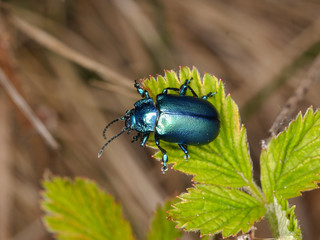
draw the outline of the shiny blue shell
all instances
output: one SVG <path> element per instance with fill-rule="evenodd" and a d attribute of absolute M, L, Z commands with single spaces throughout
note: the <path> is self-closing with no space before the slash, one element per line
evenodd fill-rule
<path fill-rule="evenodd" d="M 156 99 L 156 106 L 158 110 L 158 118 L 155 131 L 160 137 L 160 139 L 168 142 L 192 145 L 196 145 L 207 144 L 216 138 L 219 132 L 220 126 L 219 117 L 217 111 L 209 101 L 199 98 L 188 96 L 184 96 L 165 94 L 159 94 Z"/>

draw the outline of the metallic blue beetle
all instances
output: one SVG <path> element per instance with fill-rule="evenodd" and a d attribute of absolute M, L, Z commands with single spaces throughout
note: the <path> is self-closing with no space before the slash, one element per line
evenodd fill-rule
<path fill-rule="evenodd" d="M 112 141 L 126 131 L 130 133 L 132 129 L 139 133 L 133 137 L 132 143 L 140 138 L 141 142 L 140 146 L 144 146 L 149 137 L 150 133 L 154 132 L 155 143 L 163 155 L 162 160 L 163 164 L 162 168 L 163 174 L 167 169 L 168 158 L 166 150 L 160 146 L 160 140 L 168 142 L 177 143 L 185 155 L 187 161 L 189 157 L 187 145 L 199 145 L 206 144 L 214 140 L 219 133 L 220 125 L 218 113 L 212 104 L 206 100 L 216 94 L 211 92 L 206 95 L 199 98 L 192 88 L 189 85 L 192 78 L 185 81 L 180 88 L 165 88 L 162 93 L 156 96 L 156 104 L 150 97 L 148 91 L 142 89 L 136 80 L 134 86 L 140 95 L 144 98 L 136 102 L 133 109 L 127 111 L 124 116 L 114 120 L 107 125 L 103 131 L 103 135 L 106 140 L 105 133 L 109 126 L 119 120 L 125 120 L 125 126 L 121 132 L 105 143 L 99 152 L 98 157 L 100 158 L 105 147 Z M 177 91 L 179 95 L 168 94 L 168 90 Z M 193 96 L 185 96 L 188 89 L 190 90 Z"/>

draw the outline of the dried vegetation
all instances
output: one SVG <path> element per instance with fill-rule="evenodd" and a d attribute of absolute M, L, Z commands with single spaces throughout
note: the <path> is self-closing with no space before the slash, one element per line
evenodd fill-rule
<path fill-rule="evenodd" d="M 319 69 L 314 62 L 320 51 L 320 2 L 316 0 L 255 1 L 251 0 L 222 1 L 168 0 L 95 0 L 59 1 L 14 0 L 1 2 L 0 29 L 0 153 L 0 239 L 29 240 L 51 239 L 42 226 L 39 202 L 40 180 L 47 174 L 57 174 L 67 176 L 82 176 L 94 179 L 124 206 L 126 216 L 132 223 L 136 236 L 142 240 L 148 227 L 150 219 L 157 205 L 185 189 L 189 184 L 190 178 L 171 170 L 163 177 L 160 171 L 160 163 L 150 158 L 152 151 L 139 148 L 137 144 L 131 144 L 129 136 L 122 136 L 105 151 L 102 159 L 97 159 L 97 153 L 104 141 L 101 134 L 105 124 L 123 114 L 139 97 L 132 86 L 135 79 L 163 73 L 163 69 L 178 69 L 179 65 L 196 66 L 203 72 L 210 72 L 223 79 L 227 88 L 240 106 L 241 114 L 247 128 L 253 161 L 259 157 L 261 139 L 267 138 L 268 130 L 282 107 L 307 75 L 309 66 Z M 316 191 L 305 194 L 303 199 L 295 200 L 305 239 L 319 239 L 320 233 L 320 192 Z M 319 107 L 320 97 L 320 81 L 309 83 L 305 87 L 310 89 L 301 102 L 296 100 L 290 114 L 294 114 L 310 105 Z M 266 236 L 264 225 L 260 225 L 256 236 Z M 118 125 L 108 132 L 108 136 L 114 135 L 122 126 Z M 189 234 L 186 239 L 197 236 Z"/>

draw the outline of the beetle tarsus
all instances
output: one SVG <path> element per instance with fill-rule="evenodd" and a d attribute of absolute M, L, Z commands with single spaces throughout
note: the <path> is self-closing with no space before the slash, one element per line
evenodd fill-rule
<path fill-rule="evenodd" d="M 165 174 L 165 173 L 167 170 L 168 169 L 167 166 L 162 166 L 162 168 L 161 169 L 163 174 Z"/>
<path fill-rule="evenodd" d="M 164 153 L 162 157 L 162 161 L 163 165 L 161 169 L 163 174 L 165 174 L 165 171 L 167 171 L 168 167 L 167 168 L 168 157 L 166 153 Z"/>
<path fill-rule="evenodd" d="M 189 153 L 188 155 L 187 145 L 183 144 L 178 144 L 181 149 L 185 154 L 185 156 L 184 156 L 186 160 L 187 162 L 190 157 Z"/>

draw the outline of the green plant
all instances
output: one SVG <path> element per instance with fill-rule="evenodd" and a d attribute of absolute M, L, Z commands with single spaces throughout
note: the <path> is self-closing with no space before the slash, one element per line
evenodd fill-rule
<path fill-rule="evenodd" d="M 169 218 L 177 223 L 177 227 L 183 228 L 187 231 L 200 231 L 202 235 L 211 235 L 221 232 L 224 237 L 236 234 L 241 231 L 246 233 L 253 224 L 265 216 L 270 224 L 274 237 L 284 239 L 302 239 L 301 232 L 294 214 L 294 207 L 290 208 L 287 199 L 301 195 L 302 191 L 316 189 L 320 178 L 320 112 L 309 108 L 304 116 L 299 114 L 282 133 L 271 139 L 267 147 L 263 149 L 260 157 L 262 189 L 253 180 L 252 165 L 248 149 L 246 131 L 240 120 L 238 108 L 230 95 L 225 96 L 224 87 L 221 81 L 209 74 L 205 74 L 202 81 L 196 68 L 191 70 L 186 67 L 181 67 L 178 77 L 174 71 L 165 71 L 165 77 L 158 76 L 157 80 L 152 77 L 144 81 L 144 86 L 153 98 L 166 87 L 179 87 L 185 79 L 193 78 L 191 86 L 199 96 L 209 92 L 218 92 L 215 96 L 209 100 L 216 108 L 220 116 L 221 127 L 219 135 L 214 141 L 207 145 L 189 147 L 190 160 L 186 163 L 182 151 L 174 144 L 163 142 L 163 147 L 168 150 L 169 161 L 176 170 L 193 175 L 194 187 L 190 188 L 187 193 L 180 195 L 178 200 L 173 203 L 173 209 L 169 210 Z M 71 199 L 66 188 L 80 189 L 77 196 L 87 195 L 83 188 L 85 181 L 77 179 L 73 185 L 69 180 L 56 178 L 44 182 L 45 190 L 42 205 L 47 214 L 44 219 L 50 231 L 56 233 L 59 239 L 75 239 L 66 234 L 71 228 L 80 224 L 76 219 L 81 219 L 82 223 L 88 221 L 93 228 L 87 230 L 93 234 L 82 239 L 106 239 L 94 234 L 96 230 L 99 232 L 96 222 L 100 219 L 104 219 L 106 211 L 116 208 L 110 197 L 102 197 L 102 193 L 97 190 L 94 184 L 90 183 L 89 193 L 94 193 L 90 200 L 90 205 L 94 201 L 95 211 L 103 207 L 104 211 L 100 211 L 96 218 L 85 210 L 87 200 L 82 196 L 81 208 L 72 212 L 63 207 L 61 202 L 68 207 L 68 202 L 78 200 Z M 155 239 L 155 236 L 161 236 L 157 239 L 175 239 L 179 234 L 172 223 L 163 223 L 163 213 L 159 209 L 153 224 L 149 239 Z M 109 215 L 117 219 L 111 224 L 118 224 L 128 229 L 121 238 L 130 240 L 132 236 L 128 223 L 122 220 L 117 209 L 115 214 Z M 158 231 L 160 225 L 170 233 L 165 238 Z M 62 221 L 64 214 L 69 214 L 70 219 L 74 221 Z M 109 202 L 109 205 L 100 205 L 101 202 Z M 161 158 L 161 154 L 157 152 L 156 157 Z M 149 142 L 149 146 L 154 146 L 154 142 Z M 108 201 L 100 199 L 108 198 Z M 76 212 L 78 217 L 73 216 Z"/>

